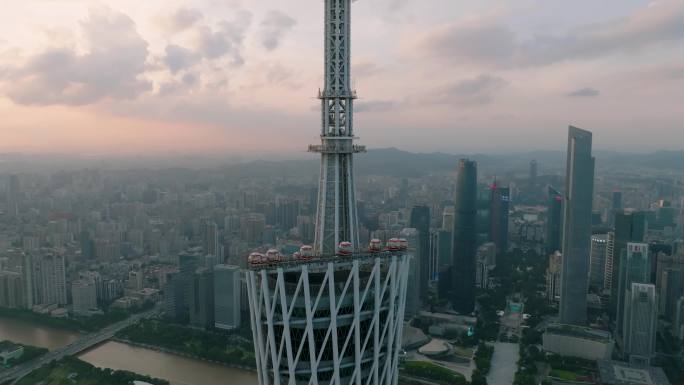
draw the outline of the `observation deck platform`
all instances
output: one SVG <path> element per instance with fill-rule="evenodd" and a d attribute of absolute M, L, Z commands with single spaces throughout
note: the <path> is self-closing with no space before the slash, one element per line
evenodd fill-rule
<path fill-rule="evenodd" d="M 366 153 L 366 146 L 360 145 L 355 145 L 351 144 L 351 137 L 341 137 L 341 138 L 350 140 L 344 140 L 330 141 L 326 144 L 320 145 L 309 145 L 308 152 L 326 154 L 345 154 Z M 333 139 L 331 138 L 326 138 L 326 140 Z"/>
<path fill-rule="evenodd" d="M 359 261 L 360 265 L 374 265 L 376 258 L 388 263 L 395 257 L 399 258 L 408 254 L 403 250 L 401 251 L 384 251 L 372 253 L 370 252 L 357 253 L 347 256 L 315 256 L 307 260 L 301 259 L 297 260 L 293 259 L 275 263 L 248 265 L 247 270 L 252 271 L 257 271 L 276 272 L 281 268 L 285 273 L 301 271 L 302 266 L 306 266 L 310 272 L 320 271 L 324 271 L 328 269 L 328 264 L 333 263 L 336 270 L 351 269 L 355 261 Z"/>

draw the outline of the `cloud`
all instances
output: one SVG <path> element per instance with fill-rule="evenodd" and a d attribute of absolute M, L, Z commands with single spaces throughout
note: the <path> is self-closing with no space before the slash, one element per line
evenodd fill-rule
<path fill-rule="evenodd" d="M 600 91 L 596 89 L 588 87 L 586 87 L 567 93 L 566 96 L 568 97 L 579 98 L 596 97 L 600 95 Z"/>
<path fill-rule="evenodd" d="M 163 60 L 173 74 L 177 73 L 180 70 L 186 69 L 197 63 L 202 58 L 194 52 L 186 48 L 173 44 L 166 46 L 165 52 L 165 56 Z"/>
<path fill-rule="evenodd" d="M 438 94 L 443 101 L 451 104 L 470 105 L 478 105 L 487 104 L 491 102 L 498 91 L 508 85 L 508 82 L 502 78 L 487 74 L 482 74 L 474 78 L 463 80 L 444 88 Z"/>
<path fill-rule="evenodd" d="M 181 7 L 162 21 L 163 26 L 169 31 L 173 33 L 182 31 L 192 27 L 203 18 L 203 14 L 198 10 L 193 8 Z"/>
<path fill-rule="evenodd" d="M 29 105 L 51 105 L 55 104 L 78 105 L 90 104 L 106 98 L 119 99 L 133 99 L 142 93 L 151 89 L 151 83 L 143 78 L 148 51 L 148 44 L 137 32 L 135 23 L 126 15 L 107 8 L 99 8 L 92 11 L 86 20 L 82 21 L 80 25 L 87 49 L 84 54 L 71 48 L 52 48 L 30 57 L 22 64 L 9 69 L 3 87 L 8 97 L 15 103 Z"/>
<path fill-rule="evenodd" d="M 228 56 L 232 59 L 232 63 L 238 66 L 243 64 L 244 60 L 242 56 L 242 45 L 247 30 L 251 24 L 252 14 L 247 11 L 243 10 L 238 12 L 233 20 L 225 20 L 219 23 L 215 30 L 207 26 L 203 26 L 197 27 L 196 32 L 197 51 L 205 57 L 209 59 L 216 59 Z"/>
<path fill-rule="evenodd" d="M 496 63 L 508 61 L 516 52 L 516 43 L 513 31 L 503 23 L 502 19 L 497 16 L 485 16 L 472 18 L 453 23 L 439 25 L 422 34 L 418 39 L 415 49 L 430 56 L 451 61 L 482 63 Z"/>
<path fill-rule="evenodd" d="M 190 87 L 194 86 L 198 84 L 200 80 L 200 76 L 198 74 L 192 73 L 186 73 L 182 78 L 182 83 Z"/>
<path fill-rule="evenodd" d="M 164 82 L 159 86 L 158 95 L 161 96 L 166 96 L 180 94 L 184 91 L 191 89 L 198 85 L 200 81 L 200 76 L 192 72 L 188 72 L 182 76 L 180 81 L 173 80 Z"/>
<path fill-rule="evenodd" d="M 358 77 L 360 78 L 365 77 L 369 77 L 381 72 L 382 68 L 375 63 L 370 61 L 362 61 L 360 62 L 352 63 L 351 75 L 354 77 Z"/>
<path fill-rule="evenodd" d="M 372 112 L 381 112 L 391 110 L 397 107 L 400 103 L 390 100 L 372 100 L 368 101 L 361 101 L 357 102 L 354 106 L 354 111 L 359 113 Z"/>
<path fill-rule="evenodd" d="M 298 23 L 295 19 L 284 13 L 276 10 L 271 10 L 266 15 L 261 24 L 261 42 L 266 50 L 271 51 L 276 49 L 280 44 L 281 40 L 285 34 L 293 28 Z"/>
<path fill-rule="evenodd" d="M 422 33 L 409 48 L 430 56 L 454 63 L 472 63 L 483 64 L 495 67 L 518 67 L 541 66 L 568 60 L 588 60 L 616 53 L 638 50 L 662 43 L 684 40 L 684 2 L 677 0 L 664 0 L 658 2 L 658 6 L 644 7 L 627 17 L 606 22 L 582 25 L 561 34 L 535 34 L 528 37 L 523 37 L 515 33 L 502 14 L 489 15 L 465 19 L 436 26 Z"/>

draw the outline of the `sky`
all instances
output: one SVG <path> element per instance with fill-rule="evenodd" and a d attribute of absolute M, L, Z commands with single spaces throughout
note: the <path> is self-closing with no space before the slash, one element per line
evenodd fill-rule
<path fill-rule="evenodd" d="M 0 152 L 104 154 L 204 154 L 261 158 L 286 154 L 303 158 L 307 144 L 317 143 L 320 126 L 320 103 L 314 96 L 323 84 L 323 0 L 276 1 L 272 0 L 3 0 L 0 21 Z M 684 149 L 684 0 L 507 0 L 357 0 L 352 7 L 352 79 L 359 96 L 355 106 L 355 132 L 369 148 L 395 147 L 416 152 L 498 153 L 564 149 L 569 124 L 593 131 L 596 149 L 637 152 Z"/>

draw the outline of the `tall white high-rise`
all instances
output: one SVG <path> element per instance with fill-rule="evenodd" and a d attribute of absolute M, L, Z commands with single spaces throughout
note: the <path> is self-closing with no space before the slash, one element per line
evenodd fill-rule
<path fill-rule="evenodd" d="M 397 385 L 397 380 L 409 266 L 406 244 L 397 240 L 385 251 L 376 243 L 367 249 L 360 245 L 354 182 L 353 155 L 366 149 L 353 144 L 353 101 L 356 97 L 350 86 L 350 22 L 351 0 L 325 0 L 325 86 L 319 95 L 322 105 L 321 144 L 310 146 L 309 151 L 321 153 L 321 168 L 314 245 L 312 249 L 302 248 L 302 255 L 290 257 L 280 256 L 274 249 L 265 256 L 252 255 L 246 279 L 259 381 L 261 385 Z"/>

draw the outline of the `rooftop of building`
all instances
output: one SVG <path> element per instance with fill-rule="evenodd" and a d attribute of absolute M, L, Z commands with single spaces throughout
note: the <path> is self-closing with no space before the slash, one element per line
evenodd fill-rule
<path fill-rule="evenodd" d="M 449 344 L 442 340 L 436 339 L 432 339 L 431 341 L 419 348 L 419 353 L 428 356 L 437 356 L 447 354 L 451 350 Z"/>
<path fill-rule="evenodd" d="M 598 361 L 599 376 L 601 380 L 601 384 L 606 385 L 671 385 L 664 372 L 661 368 L 653 367 L 630 367 L 628 363 L 613 361 Z"/>
<path fill-rule="evenodd" d="M 612 341 L 611 334 L 607 331 L 582 326 L 554 323 L 547 326 L 546 333 L 554 334 L 584 339 L 606 343 Z"/>

